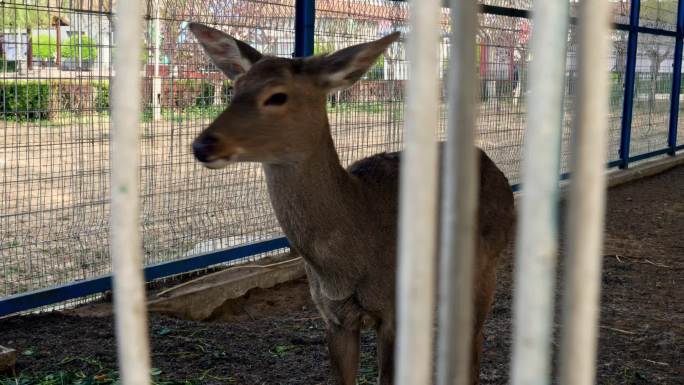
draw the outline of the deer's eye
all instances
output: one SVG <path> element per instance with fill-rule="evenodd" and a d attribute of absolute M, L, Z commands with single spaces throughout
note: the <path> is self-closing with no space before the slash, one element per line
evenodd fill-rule
<path fill-rule="evenodd" d="M 285 104 L 288 98 L 287 94 L 283 93 L 276 93 L 272 95 L 262 104 L 265 106 L 279 106 Z"/>

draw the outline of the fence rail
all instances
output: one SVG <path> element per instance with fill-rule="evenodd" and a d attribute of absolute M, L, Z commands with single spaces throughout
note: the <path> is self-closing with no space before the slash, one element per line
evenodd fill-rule
<path fill-rule="evenodd" d="M 49 0 L 14 0 L 0 4 L 0 195 L 0 316 L 75 299 L 111 289 L 111 263 L 108 238 L 110 153 L 109 85 L 114 50 L 111 3 L 105 0 L 89 2 L 87 7 L 59 7 Z M 378 37 L 394 30 L 407 31 L 409 6 L 402 1 L 380 0 L 277 0 L 208 1 L 201 5 L 179 0 L 159 0 L 146 3 L 144 48 L 140 54 L 144 66 L 140 156 L 141 223 L 147 280 L 285 250 L 287 245 L 273 217 L 259 167 L 240 165 L 213 174 L 195 163 L 188 150 L 190 141 L 230 100 L 231 85 L 214 70 L 185 29 L 185 19 L 213 24 L 267 53 L 285 56 L 321 53 Z M 672 155 L 683 149 L 684 126 L 680 125 L 681 71 L 684 13 L 678 1 L 635 0 L 613 3 L 610 114 L 608 125 L 608 167 L 629 167 L 630 163 L 658 156 Z M 475 138 L 519 189 L 521 152 L 526 123 L 527 68 L 531 60 L 528 43 L 532 28 L 529 0 L 481 0 L 475 68 L 481 78 Z M 408 68 L 403 44 L 396 44 L 359 85 L 330 96 L 329 113 L 337 148 L 345 163 L 373 153 L 401 149 L 403 141 L 404 91 Z M 568 177 L 575 78 L 576 10 L 572 2 L 561 135 L 561 178 Z M 440 77 L 446 73 L 449 48 L 449 12 L 441 11 Z M 446 135 L 446 98 L 441 98 L 439 136 Z"/>

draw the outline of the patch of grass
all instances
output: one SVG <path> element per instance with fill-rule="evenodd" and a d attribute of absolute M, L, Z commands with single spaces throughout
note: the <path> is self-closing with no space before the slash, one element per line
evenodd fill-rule
<path fill-rule="evenodd" d="M 639 369 L 628 366 L 625 366 L 623 370 L 623 378 L 631 383 L 646 381 L 648 381 L 644 374 L 639 371 Z"/>
<path fill-rule="evenodd" d="M 328 103 L 327 107 L 329 112 L 355 112 L 374 113 L 378 113 L 385 112 L 388 106 L 388 103 L 383 101 L 376 102 L 350 102 L 338 103 L 334 104 Z"/>
<path fill-rule="evenodd" d="M 287 353 L 287 352 L 298 349 L 300 347 L 293 345 L 276 345 L 272 351 L 271 349 L 271 352 L 274 356 L 281 357 Z"/>
<path fill-rule="evenodd" d="M 359 376 L 357 381 L 357 385 L 367 385 L 376 384 L 378 375 L 378 370 L 377 365 L 375 361 L 368 352 L 361 351 L 361 364 L 359 368 Z"/>
<path fill-rule="evenodd" d="M 197 106 L 189 107 L 179 110 L 162 109 L 162 116 L 165 120 L 177 122 L 186 121 L 201 118 L 207 118 L 209 119 L 214 118 L 220 114 L 226 107 L 222 105 L 210 105 L 206 106 Z"/>
<path fill-rule="evenodd" d="M 77 362 L 83 363 L 84 368 L 79 370 L 57 370 L 53 372 L 43 373 L 30 373 L 26 371 L 9 376 L 0 375 L 0 385 L 114 385 L 121 385 L 118 371 L 105 367 L 101 362 L 96 359 L 89 357 L 67 357 L 59 363 L 62 365 Z M 157 368 L 152 368 L 150 372 L 151 380 L 151 385 L 199 385 L 201 382 L 194 380 L 177 380 L 161 379 L 163 372 Z"/>

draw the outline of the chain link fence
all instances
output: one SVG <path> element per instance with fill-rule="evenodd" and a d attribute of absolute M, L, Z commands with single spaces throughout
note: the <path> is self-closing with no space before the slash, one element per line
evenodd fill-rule
<path fill-rule="evenodd" d="M 109 82 L 113 75 L 112 58 L 120 48 L 113 41 L 114 4 L 109 0 L 8 0 L 0 4 L 0 258 L 0 298 L 110 274 L 111 266 L 108 241 L 110 147 Z M 149 0 L 146 4 L 144 50 L 140 53 L 143 81 L 143 115 L 141 125 L 141 227 L 146 265 L 172 261 L 282 235 L 273 215 L 259 166 L 239 163 L 221 171 L 206 170 L 192 159 L 190 141 L 231 101 L 232 85 L 214 68 L 186 28 L 188 21 L 207 23 L 245 41 L 264 53 L 289 57 L 294 51 L 295 0 Z M 481 79 L 477 140 L 514 183 L 519 182 L 519 166 L 526 122 L 527 68 L 531 58 L 528 48 L 532 23 L 522 12 L 531 7 L 531 0 L 487 0 L 479 20 L 481 27 L 477 37 L 477 59 L 472 72 Z M 377 152 L 399 150 L 402 146 L 405 86 L 409 69 L 402 41 L 392 47 L 355 86 L 329 96 L 328 111 L 335 142 L 344 165 Z M 631 154 L 642 154 L 667 147 L 675 37 L 640 33 L 637 49 Z M 393 31 L 408 32 L 408 3 L 388 0 L 317 0 L 314 53 L 321 54 L 377 38 Z M 612 79 L 609 159 L 618 160 L 623 116 L 628 30 L 619 28 L 614 31 L 610 67 Z M 568 40 L 567 74 L 561 171 L 567 173 L 574 89 L 576 32 L 572 25 Z M 676 31 L 677 1 L 641 1 L 641 26 L 661 30 Z M 446 8 L 442 14 L 441 76 L 447 76 L 449 18 Z M 614 2 L 614 22 L 629 23 L 629 2 Z M 442 105 L 442 124 L 438 129 L 443 138 L 446 106 Z"/>

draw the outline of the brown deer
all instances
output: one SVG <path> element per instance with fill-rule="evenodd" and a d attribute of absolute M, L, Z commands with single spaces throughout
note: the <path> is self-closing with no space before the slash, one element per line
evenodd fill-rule
<path fill-rule="evenodd" d="M 332 139 L 326 111 L 326 97 L 329 92 L 352 85 L 372 66 L 387 47 L 400 37 L 395 33 L 369 43 L 352 46 L 328 55 L 294 59 L 265 56 L 245 43 L 207 26 L 191 23 L 190 28 L 216 66 L 235 82 L 232 102 L 195 140 L 192 146 L 195 157 L 208 168 L 221 168 L 232 162 L 260 162 L 263 166 L 271 202 L 278 220 L 293 249 L 304 258 L 312 297 L 325 321 L 334 384 L 355 385 L 359 361 L 359 338 L 363 320 L 371 320 L 378 335 L 379 384 L 392 384 L 395 334 L 395 295 L 397 260 L 398 185 L 400 153 L 382 153 L 357 161 L 346 170 L 342 167 Z M 512 191 L 506 178 L 485 153 L 480 150 L 480 180 L 475 289 L 475 316 L 473 347 L 472 383 L 478 383 L 483 324 L 493 299 L 497 261 L 509 238 L 514 216 Z"/>

